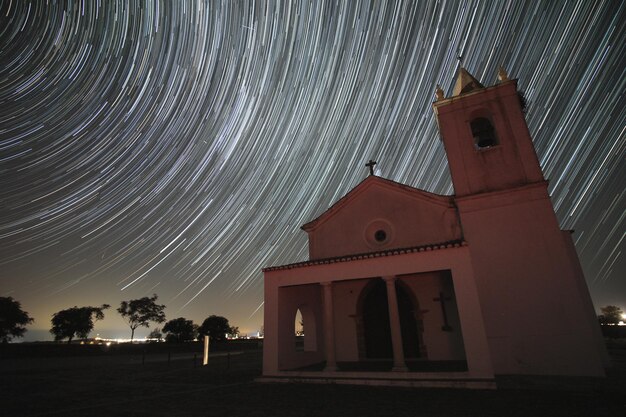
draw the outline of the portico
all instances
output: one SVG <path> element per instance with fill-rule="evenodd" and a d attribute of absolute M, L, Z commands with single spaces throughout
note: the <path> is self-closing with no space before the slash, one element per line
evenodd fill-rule
<path fill-rule="evenodd" d="M 355 383 L 383 383 L 390 380 L 400 384 L 416 385 L 442 384 L 444 379 L 452 379 L 455 385 L 493 387 L 493 373 L 476 289 L 473 285 L 467 245 L 461 242 L 385 252 L 307 262 L 266 269 L 266 304 L 275 298 L 281 301 L 275 314 L 266 308 L 266 329 L 264 347 L 264 377 L 273 378 L 338 379 Z M 391 344 L 390 355 L 385 353 L 384 340 L 378 340 L 378 345 L 368 340 L 368 301 L 381 303 L 377 293 L 381 286 L 384 290 L 387 326 Z M 304 328 L 304 351 L 295 350 L 293 332 L 295 312 L 299 309 L 302 313 Z M 440 303 L 435 300 L 442 292 L 460 294 L 447 302 L 454 307 L 450 319 L 442 316 Z M 321 302 L 318 308 L 309 308 L 312 295 Z M 377 339 L 384 339 L 385 330 L 372 335 Z M 448 320 L 455 325 L 449 330 L 442 330 Z M 452 364 L 466 364 L 460 370 Z M 310 343 L 311 338 L 323 343 Z"/>

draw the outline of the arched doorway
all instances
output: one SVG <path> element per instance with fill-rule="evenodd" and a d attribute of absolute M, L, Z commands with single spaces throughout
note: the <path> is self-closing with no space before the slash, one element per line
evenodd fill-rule
<path fill-rule="evenodd" d="M 392 347 L 386 284 L 382 279 L 375 279 L 363 289 L 361 301 L 359 305 L 359 314 L 362 319 L 362 326 L 363 344 L 361 356 L 370 359 L 393 359 L 393 351 Z M 404 288 L 401 282 L 397 282 L 396 289 L 404 353 L 405 358 L 416 358 L 420 356 L 420 336 L 418 332 L 419 328 L 415 312 L 419 310 L 416 301 L 414 302 L 408 289 Z"/>
<path fill-rule="evenodd" d="M 294 325 L 295 345 L 295 351 L 304 351 L 304 325 L 300 309 L 297 309 L 295 317 Z"/>
<path fill-rule="evenodd" d="M 296 351 L 317 351 L 317 332 L 315 315 L 308 305 L 304 304 L 297 308 L 294 319 L 294 325 L 295 347 Z"/>

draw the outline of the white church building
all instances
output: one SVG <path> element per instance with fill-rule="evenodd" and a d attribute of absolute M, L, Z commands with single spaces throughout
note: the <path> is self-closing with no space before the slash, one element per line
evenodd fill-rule
<path fill-rule="evenodd" d="M 485 87 L 464 69 L 460 70 L 451 98 L 437 88 L 437 100 L 433 104 L 454 187 L 455 195 L 438 195 L 371 175 L 317 218 L 301 227 L 308 233 L 309 261 L 265 268 L 263 380 L 425 386 L 496 388 L 496 376 L 517 375 L 603 376 L 608 358 L 570 231 L 560 230 L 524 117 L 516 80 L 510 80 L 501 69 L 497 85 Z M 303 346 L 295 336 L 298 311 L 304 327 Z"/>

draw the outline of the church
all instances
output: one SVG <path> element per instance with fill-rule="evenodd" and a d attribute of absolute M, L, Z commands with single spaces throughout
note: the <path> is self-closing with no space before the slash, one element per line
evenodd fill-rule
<path fill-rule="evenodd" d="M 320 216 L 301 227 L 308 235 L 309 261 L 264 268 L 264 326 L 263 381 L 289 381 L 442 387 L 497 388 L 498 377 L 529 375 L 603 377 L 608 358 L 578 257 L 570 233 L 560 229 L 523 113 L 524 100 L 517 89 L 517 82 L 500 69 L 496 85 L 486 87 L 461 67 L 450 98 L 438 86 L 433 108 L 448 161 L 455 195 L 438 195 L 374 175 L 373 161 L 369 161 L 370 175 Z M 304 337 L 296 337 L 296 317 L 301 317 Z"/>

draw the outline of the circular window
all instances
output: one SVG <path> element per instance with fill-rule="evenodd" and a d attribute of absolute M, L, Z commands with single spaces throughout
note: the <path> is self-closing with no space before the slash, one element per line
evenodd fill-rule
<path fill-rule="evenodd" d="M 376 219 L 367 225 L 364 231 L 364 238 L 368 245 L 369 246 L 374 249 L 378 249 L 386 246 L 392 242 L 394 234 L 392 225 L 389 221 L 382 219 Z"/>
<path fill-rule="evenodd" d="M 386 239 L 387 235 L 385 231 L 380 229 L 376 231 L 374 235 L 375 240 L 379 242 L 384 242 Z"/>

